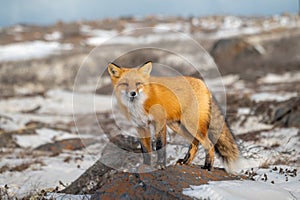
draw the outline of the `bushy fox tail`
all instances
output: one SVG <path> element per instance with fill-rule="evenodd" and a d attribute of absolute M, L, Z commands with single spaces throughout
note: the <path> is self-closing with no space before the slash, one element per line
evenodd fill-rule
<path fill-rule="evenodd" d="M 226 171 L 232 173 L 236 173 L 239 169 L 237 168 L 240 168 L 239 163 L 240 153 L 233 134 L 227 122 L 225 117 L 222 112 L 214 97 L 212 98 L 211 107 L 211 118 L 209 130 L 209 137 L 215 146 L 215 150 L 218 155 L 222 158 Z"/>

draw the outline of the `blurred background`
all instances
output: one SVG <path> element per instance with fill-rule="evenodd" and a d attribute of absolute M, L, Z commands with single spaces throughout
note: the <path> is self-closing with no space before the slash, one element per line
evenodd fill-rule
<path fill-rule="evenodd" d="M 0 17 L 1 21 L 0 24 L 2 27 L 21 23 L 22 24 L 49 25 L 53 24 L 58 21 L 70 22 L 80 20 L 94 20 L 106 18 L 133 17 L 143 17 L 151 15 L 177 16 L 188 17 L 192 16 L 223 15 L 254 16 L 267 16 L 285 13 L 290 13 L 297 14 L 299 6 L 297 0 L 289 0 L 285 1 L 277 0 L 256 0 L 252 1 L 248 0 L 244 0 L 240 1 L 236 0 L 232 0 L 228 1 L 224 0 L 211 1 L 207 0 L 201 1 L 189 0 L 184 2 L 179 0 L 153 1 L 142 0 L 144 1 L 132 0 L 126 2 L 114 0 L 115 1 L 108 1 L 86 0 L 88 1 L 76 0 L 47 1 L 31 0 L 29 1 L 23 0 L 2 1 Z"/>
<path fill-rule="evenodd" d="M 129 171 L 139 165 L 140 158 L 127 157 L 109 146 L 109 142 L 129 151 L 140 152 L 134 129 L 122 117 L 111 113 L 112 89 L 106 69 L 107 62 L 115 61 L 119 66 L 135 67 L 151 59 L 154 63 L 153 74 L 166 76 L 179 74 L 203 78 L 220 102 L 235 133 L 243 156 L 254 161 L 256 167 L 271 169 L 273 165 L 283 165 L 289 167 L 299 167 L 300 83 L 300 21 L 298 0 L 218 0 L 214 1 L 176 0 L 157 1 L 137 0 L 122 1 L 76 0 L 45 1 L 39 0 L 12 0 L 1 1 L 0 12 L 0 197 L 29 197 L 34 194 L 44 196 L 46 190 L 54 193 L 58 191 L 74 194 L 84 193 L 93 194 L 105 177 L 101 177 L 96 184 L 90 186 L 90 167 L 100 158 L 106 157 L 102 162 L 119 169 Z M 168 164 L 172 164 L 186 152 L 188 144 L 171 132 L 168 138 Z M 204 154 L 202 148 L 194 162 L 197 166 L 203 164 Z M 217 159 L 216 166 L 222 166 L 221 161 Z M 102 166 L 103 174 L 109 170 Z M 115 162 L 126 159 L 131 162 Z"/>

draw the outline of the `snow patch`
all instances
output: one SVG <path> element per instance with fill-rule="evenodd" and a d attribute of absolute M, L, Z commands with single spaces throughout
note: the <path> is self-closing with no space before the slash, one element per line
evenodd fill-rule
<path fill-rule="evenodd" d="M 271 73 L 266 75 L 266 76 L 259 79 L 258 78 L 258 83 L 265 84 L 283 83 L 300 82 L 300 72 L 296 72 L 290 73 L 292 72 L 288 72 L 280 75 L 278 74 L 273 74 Z"/>
<path fill-rule="evenodd" d="M 258 93 L 254 94 L 250 97 L 251 99 L 252 100 L 256 102 L 267 101 L 275 101 L 279 102 L 287 100 L 293 97 L 297 97 L 298 95 L 298 93 L 297 92 L 283 93 L 277 92 L 277 93 L 261 92 L 263 93 Z"/>
<path fill-rule="evenodd" d="M 11 196 L 14 196 L 18 198 L 21 198 L 31 193 L 35 194 L 34 193 L 46 188 L 55 188 L 57 185 L 60 190 L 64 188 L 62 185 L 58 185 L 60 181 L 67 185 L 74 181 L 77 178 L 96 161 L 93 155 L 87 154 L 83 151 L 74 151 L 76 152 L 61 153 L 59 157 L 54 157 L 42 156 L 37 159 L 43 163 L 42 165 L 38 164 L 31 165 L 29 168 L 23 171 L 7 171 L 0 174 L 0 187 L 4 187 L 6 184 L 9 188 L 7 193 Z M 9 159 L 13 161 L 16 157 L 9 156 L 8 160 Z M 63 162 L 67 158 L 71 158 L 69 162 Z M 85 157 L 82 159 L 78 159 L 76 158 L 83 156 Z M 35 160 L 34 156 L 31 161 Z"/>
<path fill-rule="evenodd" d="M 165 34 L 150 34 L 142 36 L 137 37 L 122 35 L 114 37 L 105 37 L 101 36 L 93 37 L 87 39 L 87 44 L 94 46 L 97 46 L 103 44 L 107 45 L 120 44 L 134 45 L 155 43 L 163 41 L 168 41 L 183 40 L 188 39 L 182 36 L 181 36 L 177 33 L 167 33 Z"/>
<path fill-rule="evenodd" d="M 235 135 L 243 134 L 245 133 L 257 131 L 267 129 L 269 129 L 273 127 L 272 125 L 267 124 L 260 122 L 260 121 L 259 117 L 255 116 L 241 116 L 240 120 L 232 124 L 232 126 L 231 126 Z"/>
<path fill-rule="evenodd" d="M 294 199 L 294 196 L 288 191 L 276 185 L 273 185 L 260 182 L 248 181 L 219 181 L 217 182 L 210 182 L 206 185 L 194 186 L 190 186 L 190 188 L 183 189 L 183 194 L 197 199 L 223 200 L 228 199 L 232 200 L 249 199 L 272 199 L 276 200 L 289 199 Z"/>
<path fill-rule="evenodd" d="M 0 62 L 9 61 L 13 61 L 26 60 L 42 58 L 46 57 L 53 54 L 59 53 L 64 50 L 70 50 L 74 47 L 73 46 L 72 44 L 63 44 L 56 42 L 33 41 L 28 42 L 16 43 L 5 45 L 0 46 Z"/>
<path fill-rule="evenodd" d="M 238 108 L 237 114 L 240 115 L 249 115 L 251 113 L 251 109 L 247 107 L 240 107 L 242 108 Z"/>
<path fill-rule="evenodd" d="M 41 129 L 37 129 L 36 132 L 38 134 L 34 135 L 15 135 L 16 141 L 20 146 L 26 148 L 30 147 L 31 148 L 35 148 L 43 144 L 50 143 L 54 141 L 73 138 L 77 138 L 80 136 L 61 131 L 44 128 Z"/>
<path fill-rule="evenodd" d="M 171 27 L 166 25 L 162 25 L 155 28 L 154 27 L 151 33 L 146 33 L 140 36 L 135 36 L 131 35 L 124 31 L 124 32 L 119 34 L 116 30 L 91 29 L 89 26 L 85 26 L 81 27 L 81 32 L 86 35 L 91 36 L 86 41 L 87 44 L 93 46 L 97 46 L 103 44 L 107 45 L 124 44 L 131 45 L 148 44 L 155 43 L 163 41 L 187 40 L 188 38 L 179 33 L 174 32 L 172 28 L 173 26 Z M 133 31 L 133 29 L 128 28 L 128 30 Z"/>
<path fill-rule="evenodd" d="M 56 89 L 50 90 L 46 93 L 45 97 L 38 96 L 32 97 L 27 97 L 15 99 L 9 99 L 0 101 L 0 108 L 2 112 L 11 113 L 15 113 L 22 112 L 36 108 L 40 107 L 36 112 L 40 114 L 52 114 L 56 115 L 59 114 L 63 116 L 65 115 L 80 114 L 84 114 L 98 112 L 103 112 L 111 109 L 111 97 L 107 95 L 99 95 L 84 93 L 79 93 L 63 90 Z"/>
<path fill-rule="evenodd" d="M 208 79 L 207 78 L 206 83 L 211 86 L 216 86 L 231 85 L 235 83 L 240 79 L 239 75 L 228 75 L 220 77 L 213 79 Z"/>
<path fill-rule="evenodd" d="M 98 29 L 100 30 L 90 30 L 87 34 L 93 37 L 88 38 L 86 41 L 87 44 L 93 46 L 97 46 L 105 42 L 109 41 L 113 38 L 117 36 L 117 31 L 113 30 L 102 30 Z"/>
<path fill-rule="evenodd" d="M 60 193 L 47 193 L 47 197 L 46 195 L 45 199 L 53 200 L 51 199 L 60 200 L 67 200 L 65 199 L 72 200 L 87 200 L 91 199 L 91 195 L 75 195 Z"/>
<path fill-rule="evenodd" d="M 176 23 L 160 23 L 154 26 L 154 31 L 155 33 L 159 33 L 171 31 L 174 31 L 188 33 L 190 32 L 190 25 L 188 23 L 184 23 L 178 22 Z"/>
<path fill-rule="evenodd" d="M 62 37 L 62 33 L 58 31 L 55 31 L 49 34 L 47 34 L 44 36 L 45 40 L 53 41 L 58 40 L 60 40 Z"/>

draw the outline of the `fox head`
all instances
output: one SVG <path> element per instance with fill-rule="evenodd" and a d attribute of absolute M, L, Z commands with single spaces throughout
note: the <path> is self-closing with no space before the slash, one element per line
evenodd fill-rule
<path fill-rule="evenodd" d="M 125 103 L 134 102 L 142 100 L 146 97 L 145 96 L 143 92 L 144 87 L 149 83 L 149 79 L 152 68 L 152 62 L 148 62 L 138 68 L 122 68 L 111 62 L 108 66 L 108 71 L 110 75 L 114 87 L 114 91 L 117 96 L 118 97 Z"/>

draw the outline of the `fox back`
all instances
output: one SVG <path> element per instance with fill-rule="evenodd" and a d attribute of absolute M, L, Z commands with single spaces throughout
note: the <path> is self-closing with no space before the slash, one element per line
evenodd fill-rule
<path fill-rule="evenodd" d="M 152 117 L 150 112 L 152 107 L 158 105 L 162 108 L 167 121 L 182 121 L 187 124 L 191 132 L 195 133 L 199 127 L 201 122 L 208 126 L 210 111 L 210 100 L 211 96 L 209 91 L 205 85 L 201 80 L 190 77 L 150 77 L 151 67 L 151 63 L 147 63 L 140 68 L 120 68 L 110 64 L 109 67 L 109 72 L 111 76 L 114 87 L 114 91 L 121 109 L 129 119 L 133 121 L 135 125 L 146 125 Z"/>

